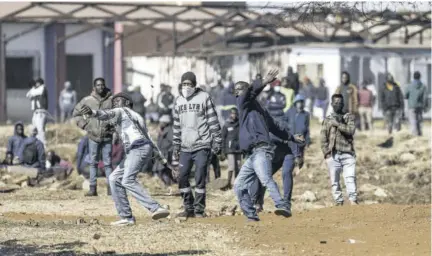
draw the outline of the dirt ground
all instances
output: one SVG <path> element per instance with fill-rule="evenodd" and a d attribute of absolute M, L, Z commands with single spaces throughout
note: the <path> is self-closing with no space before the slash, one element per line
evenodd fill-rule
<path fill-rule="evenodd" d="M 173 218 L 161 221 L 151 221 L 148 212 L 131 199 L 132 208 L 139 224 L 132 227 L 112 227 L 107 224 L 116 219 L 116 214 L 112 199 L 105 195 L 104 178 L 99 178 L 100 196 L 96 198 L 85 198 L 83 190 L 66 190 L 49 186 L 40 188 L 25 187 L 10 193 L 0 194 L 0 255 L 194 255 L 431 255 L 431 210 L 430 125 L 425 128 L 428 136 L 418 138 L 410 136 L 405 129 L 390 139 L 382 129 L 372 132 L 360 132 L 356 133 L 357 169 L 357 178 L 360 206 L 334 207 L 331 199 L 327 171 L 319 147 L 319 127 L 314 125 L 312 131 L 313 143 L 306 153 L 305 166 L 295 178 L 293 197 L 293 217 L 287 219 L 275 216 L 271 212 L 274 208 L 267 194 L 264 209 L 260 223 L 248 223 L 238 210 L 235 216 L 224 216 L 220 209 L 237 205 L 232 191 L 209 191 L 207 199 L 207 211 L 209 218 L 178 223 Z M 74 158 L 77 142 L 82 134 L 72 126 L 49 126 L 47 132 L 49 147 L 70 160 Z M 173 214 L 181 211 L 181 198 L 176 196 L 166 196 L 166 189 L 154 178 L 140 175 L 139 179 L 159 202 L 169 206 Z M 9 126 L 0 128 L 0 148 L 4 148 L 5 138 L 13 129 Z M 275 175 L 277 182 L 281 185 L 280 172 Z"/>

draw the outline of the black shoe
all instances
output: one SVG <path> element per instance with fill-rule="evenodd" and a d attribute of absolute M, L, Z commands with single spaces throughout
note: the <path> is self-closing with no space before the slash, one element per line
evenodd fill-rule
<path fill-rule="evenodd" d="M 285 208 L 277 208 L 274 213 L 278 216 L 291 217 L 292 215 L 291 211 L 289 209 Z"/>
<path fill-rule="evenodd" d="M 196 218 L 204 218 L 208 216 L 203 212 L 204 213 L 196 213 L 194 214 Z"/>
<path fill-rule="evenodd" d="M 95 186 L 90 186 L 90 190 L 84 195 L 87 197 L 89 197 L 98 196 L 97 191 L 97 187 Z"/>
<path fill-rule="evenodd" d="M 188 211 L 184 211 L 179 213 L 176 215 L 176 218 L 184 220 L 187 220 L 189 218 L 193 218 L 195 217 L 195 213 L 193 212 Z"/>
<path fill-rule="evenodd" d="M 247 220 L 249 222 L 259 222 L 260 221 L 259 217 L 248 217 Z"/>

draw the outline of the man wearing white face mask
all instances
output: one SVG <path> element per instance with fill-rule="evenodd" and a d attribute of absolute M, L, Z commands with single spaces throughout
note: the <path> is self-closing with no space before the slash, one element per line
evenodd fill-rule
<path fill-rule="evenodd" d="M 221 151 L 221 142 L 222 144 L 221 130 L 215 106 L 209 94 L 196 86 L 196 75 L 191 72 L 187 72 L 181 76 L 181 93 L 175 100 L 174 104 L 173 145 L 173 161 L 178 161 L 180 168 L 178 177 L 179 187 L 183 200 L 185 210 L 177 215 L 178 218 L 186 219 L 192 217 L 205 217 L 205 204 L 206 193 L 205 189 L 208 166 L 210 157 L 214 154 L 219 155 Z M 196 168 L 195 173 L 195 199 L 189 181 L 189 177 L 193 164 Z"/>
<path fill-rule="evenodd" d="M 266 107 L 268 111 L 272 117 L 277 119 L 283 117 L 284 113 L 284 109 L 286 106 L 286 96 L 282 93 L 281 92 L 281 84 L 279 80 L 276 80 L 276 81 L 272 83 L 272 90 L 269 96 L 269 98 L 267 102 Z"/>

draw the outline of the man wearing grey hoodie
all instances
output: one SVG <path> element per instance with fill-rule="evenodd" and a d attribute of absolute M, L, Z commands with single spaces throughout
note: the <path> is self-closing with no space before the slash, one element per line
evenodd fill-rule
<path fill-rule="evenodd" d="M 205 191 L 207 171 L 210 157 L 214 154 L 219 155 L 221 150 L 221 130 L 215 106 L 209 94 L 196 86 L 197 85 L 195 73 L 187 72 L 181 76 L 181 90 L 180 95 L 175 99 L 174 108 L 173 143 L 174 147 L 173 154 L 173 160 L 179 160 L 180 171 L 178 179 L 180 191 L 183 199 L 184 207 L 184 211 L 176 216 L 185 220 L 189 217 L 204 217 L 206 191 Z M 189 181 L 189 177 L 193 163 L 196 167 L 195 174 L 196 185 L 194 198 Z"/>

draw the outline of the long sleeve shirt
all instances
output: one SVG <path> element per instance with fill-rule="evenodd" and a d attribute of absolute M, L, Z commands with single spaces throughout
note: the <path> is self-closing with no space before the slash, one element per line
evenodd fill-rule
<path fill-rule="evenodd" d="M 338 115 L 334 113 L 327 117 L 323 122 L 320 135 L 321 137 L 321 149 L 324 155 L 324 157 L 334 151 L 339 151 L 345 153 L 355 154 L 354 143 L 355 125 L 354 116 L 348 113 L 343 115 Z M 339 119 L 339 123 L 338 127 L 333 126 L 330 121 L 333 119 Z"/>

